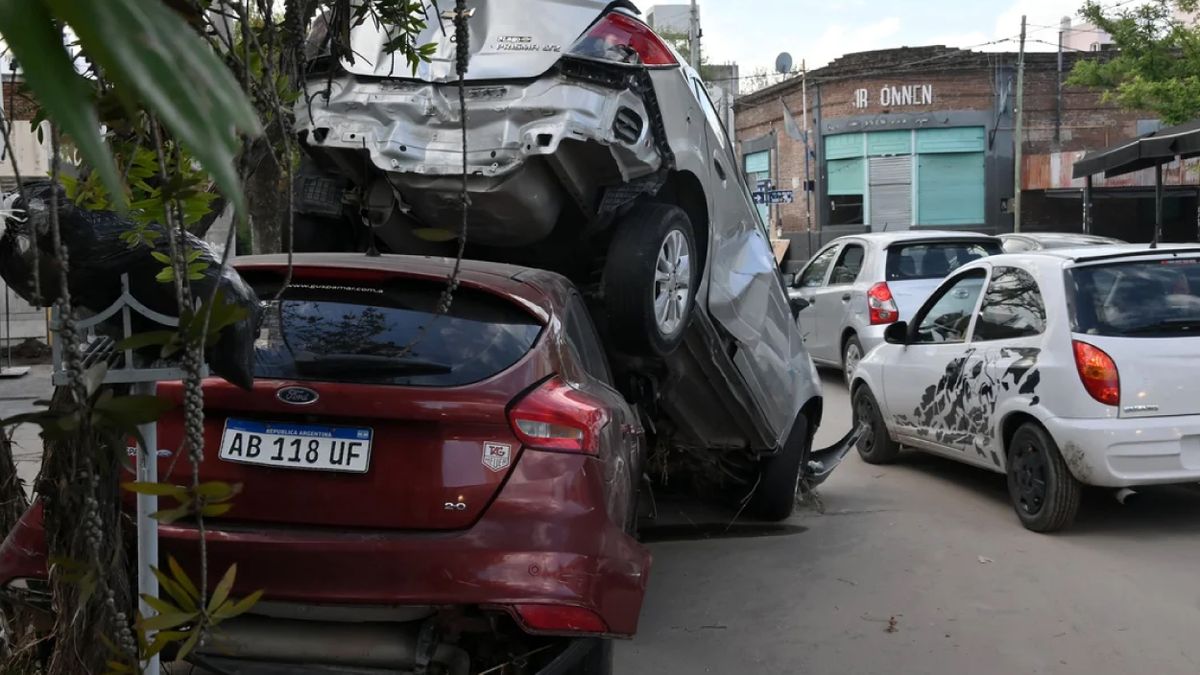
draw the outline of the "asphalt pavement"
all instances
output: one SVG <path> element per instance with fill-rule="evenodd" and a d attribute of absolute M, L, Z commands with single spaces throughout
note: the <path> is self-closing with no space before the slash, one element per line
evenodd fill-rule
<path fill-rule="evenodd" d="M 1008 503 L 1004 477 L 938 458 L 906 452 L 898 464 L 884 467 L 867 466 L 853 454 L 820 489 L 823 512 L 809 507 L 781 527 L 697 527 L 695 536 L 666 538 L 649 544 L 655 559 L 637 639 L 617 645 L 616 673 L 620 675 L 792 673 L 873 674 L 1195 673 L 1200 671 L 1200 593 L 1200 488 L 1168 488 L 1139 493 L 1123 507 L 1106 491 L 1087 493 L 1077 525 L 1063 534 L 1041 535 L 1023 530 Z M 848 395 L 836 374 L 825 375 L 826 415 L 817 444 L 829 444 L 850 428 Z"/>
<path fill-rule="evenodd" d="M 781 526 L 756 523 L 704 506 L 661 502 L 662 525 L 645 528 L 655 560 L 637 638 L 617 645 L 615 672 L 619 675 L 795 673 L 820 674 L 1043 674 L 1200 673 L 1200 588 L 1196 572 L 1200 557 L 1200 488 L 1169 488 L 1141 492 L 1122 507 L 1107 491 L 1088 492 L 1075 528 L 1057 535 L 1039 535 L 1022 529 L 1009 505 L 1003 477 L 935 457 L 906 452 L 897 464 L 885 467 L 866 466 L 853 453 L 820 490 L 820 505 L 810 505 Z M 850 428 L 848 396 L 836 373 L 825 375 L 826 415 L 816 442 L 830 445 Z M 47 392 L 48 374 L 39 372 L 28 378 L 0 383 L 0 417 L 24 411 Z M 25 426 L 16 434 L 18 471 L 31 480 L 39 458 L 36 430 Z"/>

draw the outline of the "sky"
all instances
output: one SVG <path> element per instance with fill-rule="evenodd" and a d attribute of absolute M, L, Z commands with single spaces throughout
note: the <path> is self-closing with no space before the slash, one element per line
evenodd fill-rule
<path fill-rule="evenodd" d="M 1008 38 L 1013 40 L 981 47 L 988 50 L 1017 51 L 1021 14 L 1028 15 L 1028 50 L 1056 50 L 1059 21 L 1067 15 L 1079 24 L 1078 11 L 1085 0 L 869 0 L 698 0 L 703 31 L 702 50 L 712 63 L 738 62 L 744 76 L 762 67 L 773 71 L 776 57 L 782 51 L 791 53 L 797 70 L 803 58 L 810 69 L 824 65 L 841 54 L 905 46 L 944 45 L 966 47 Z M 676 4 L 688 0 L 637 0 L 643 11 L 655 4 Z"/>

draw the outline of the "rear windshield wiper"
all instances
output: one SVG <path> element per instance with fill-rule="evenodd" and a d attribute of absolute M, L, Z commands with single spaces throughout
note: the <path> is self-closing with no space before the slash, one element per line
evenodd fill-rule
<path fill-rule="evenodd" d="M 1200 330 L 1200 319 L 1190 318 L 1182 318 L 1180 319 L 1168 319 L 1123 330 L 1122 333 L 1129 334 L 1153 333 L 1158 332 L 1188 332 Z"/>
<path fill-rule="evenodd" d="M 451 365 L 413 357 L 396 357 L 346 353 L 318 354 L 302 352 L 295 355 L 294 360 L 297 370 L 311 373 L 332 374 L 341 372 L 422 375 L 449 374 L 453 369 Z"/>

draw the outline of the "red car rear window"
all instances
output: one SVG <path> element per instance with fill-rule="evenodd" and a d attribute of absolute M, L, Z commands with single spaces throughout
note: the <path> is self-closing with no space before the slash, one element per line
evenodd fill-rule
<path fill-rule="evenodd" d="M 445 284 L 403 279 L 378 285 L 356 281 L 341 282 L 325 279 L 293 282 L 279 301 L 266 302 L 256 346 L 255 376 L 259 378 L 341 382 L 372 385 L 457 386 L 477 382 L 510 368 L 534 346 L 542 327 L 537 320 L 512 303 L 488 293 L 462 288 L 456 291 L 450 311 L 438 317 L 436 308 Z M 259 297 L 273 298 L 278 288 L 258 286 Z"/>

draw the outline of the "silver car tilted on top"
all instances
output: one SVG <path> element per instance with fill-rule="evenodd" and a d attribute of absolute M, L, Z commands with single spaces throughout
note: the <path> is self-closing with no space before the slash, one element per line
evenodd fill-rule
<path fill-rule="evenodd" d="M 841 368 L 849 381 L 859 360 L 883 341 L 883 334 L 889 324 L 911 318 L 912 314 L 951 271 L 974 260 L 1001 252 L 1001 242 L 996 238 L 976 233 L 917 230 L 910 231 L 871 233 L 838 238 L 818 251 L 795 278 L 791 294 L 804 300 L 806 306 L 799 314 L 799 324 L 811 357 L 820 364 Z"/>
<path fill-rule="evenodd" d="M 754 507 L 761 516 L 778 518 L 790 514 L 799 470 L 808 466 L 814 480 L 827 475 L 836 454 L 807 459 L 821 412 L 821 391 L 799 333 L 766 230 L 752 202 L 732 144 L 698 74 L 640 20 L 632 3 L 579 0 L 472 0 L 470 7 L 470 57 L 465 78 L 469 212 L 467 256 L 548 269 L 564 274 L 582 289 L 615 363 L 622 393 L 641 407 L 664 448 L 721 455 L 724 472 L 757 489 Z M 350 31 L 354 62 L 317 59 L 308 84 L 308 98 L 297 106 L 298 131 L 309 162 L 298 190 L 301 206 L 296 241 L 329 248 L 367 239 L 392 252 L 453 255 L 460 220 L 463 147 L 453 32 L 435 22 L 415 41 L 436 45 L 431 61 L 411 72 L 385 53 L 386 31 L 368 22 Z"/>

